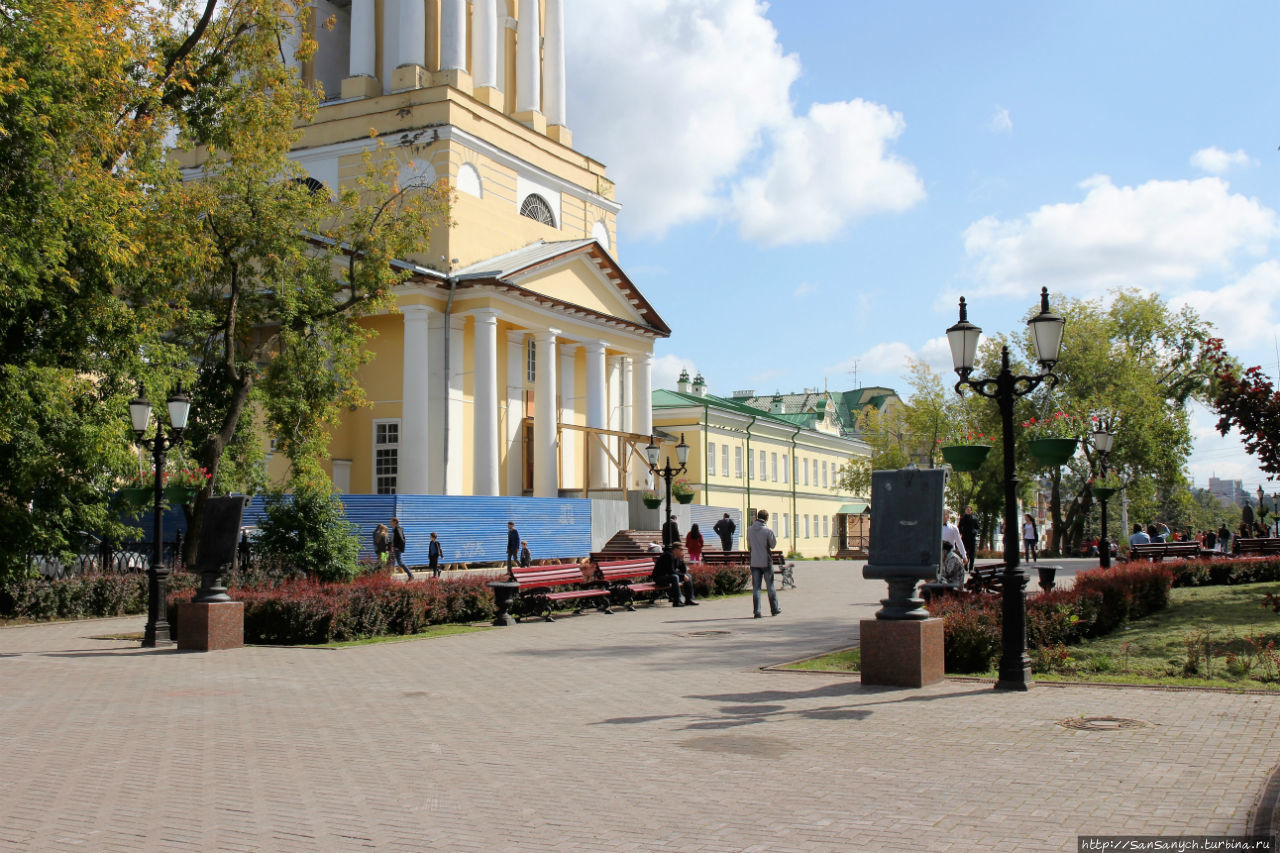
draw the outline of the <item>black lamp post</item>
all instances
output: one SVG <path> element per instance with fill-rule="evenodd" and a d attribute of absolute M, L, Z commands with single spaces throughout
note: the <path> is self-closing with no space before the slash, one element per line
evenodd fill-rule
<path fill-rule="evenodd" d="M 968 322 L 966 302 L 962 296 L 959 305 L 959 321 L 947 330 L 955 370 L 960 378 L 954 388 L 959 394 L 966 385 L 980 395 L 996 401 L 1001 415 L 1005 494 L 1004 531 L 1004 569 L 1002 589 L 1002 651 L 996 690 L 1027 690 L 1031 683 L 1031 663 L 1026 651 L 1026 607 L 1025 594 L 1026 574 L 1020 569 L 1017 506 L 1017 485 L 1013 423 L 1014 400 L 1046 382 L 1051 388 L 1058 380 L 1052 369 L 1058 360 L 1065 320 L 1049 310 L 1047 288 L 1042 288 L 1040 313 L 1029 321 L 1041 372 L 1034 376 L 1016 376 L 1011 372 L 1008 346 L 1002 347 L 1001 371 L 993 378 L 971 379 L 982 329 Z"/>
<path fill-rule="evenodd" d="M 660 449 L 654 442 L 655 436 L 651 436 L 650 443 L 644 448 L 650 472 L 661 477 L 665 483 L 665 514 L 663 520 L 663 531 L 671 517 L 671 494 L 672 482 L 675 477 L 687 470 L 686 466 L 690 447 L 685 443 L 683 433 L 679 442 L 675 449 L 680 468 L 672 468 L 670 456 L 666 459 L 665 465 L 661 469 L 657 466 Z M 664 541 L 664 545 L 672 544 Z"/>
<path fill-rule="evenodd" d="M 1107 470 L 1107 458 L 1112 448 L 1114 440 L 1114 422 L 1107 418 L 1099 418 L 1097 425 L 1092 435 L 1093 444 L 1100 457 L 1100 473 L 1105 477 Z M 1100 567 L 1109 569 L 1111 565 L 1110 544 L 1108 537 L 1107 497 L 1101 497 L 1101 522 Z"/>
<path fill-rule="evenodd" d="M 154 463 L 153 549 L 148 573 L 148 616 L 142 643 L 143 648 L 173 644 L 166 609 L 166 585 L 169 572 L 163 561 L 162 481 L 166 450 L 182 443 L 191 403 L 178 384 L 176 392 L 167 399 L 170 427 L 166 436 L 164 425 L 158 418 L 154 438 L 144 438 L 151 419 L 151 406 L 139 384 L 138 396 L 129 403 L 132 426 L 138 444 L 152 451 Z"/>

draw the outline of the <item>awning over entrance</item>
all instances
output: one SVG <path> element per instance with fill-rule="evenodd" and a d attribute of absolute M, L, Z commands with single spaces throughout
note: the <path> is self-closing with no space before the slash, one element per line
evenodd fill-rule
<path fill-rule="evenodd" d="M 838 511 L 838 514 L 842 514 L 857 515 L 865 513 L 869 511 L 869 503 L 862 501 L 856 501 L 842 505 Z"/>

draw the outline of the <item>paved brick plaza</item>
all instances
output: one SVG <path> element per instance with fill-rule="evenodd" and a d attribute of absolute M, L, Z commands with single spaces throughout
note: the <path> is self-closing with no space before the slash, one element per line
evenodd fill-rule
<path fill-rule="evenodd" d="M 609 616 L 593 614 L 475 634 L 342 650 L 256 648 L 203 654 L 138 649 L 134 643 L 87 639 L 93 635 L 142 629 L 141 617 L 0 629 L 0 751 L 0 850 L 423 851 L 1074 850 L 1076 834 L 1243 834 L 1254 802 L 1280 758 L 1280 697 L 1041 685 L 1026 694 L 996 694 L 988 685 L 956 682 L 919 690 L 862 687 L 855 678 L 757 669 L 856 641 L 857 621 L 872 614 L 885 585 L 863 581 L 856 563 L 802 564 L 796 569 L 800 589 L 783 593 L 783 617 L 751 620 L 749 597 L 706 603 L 698 609 L 652 608 Z M 1067 731 L 1055 721 L 1074 716 L 1115 716 L 1144 720 L 1150 727 L 1108 732 Z"/>

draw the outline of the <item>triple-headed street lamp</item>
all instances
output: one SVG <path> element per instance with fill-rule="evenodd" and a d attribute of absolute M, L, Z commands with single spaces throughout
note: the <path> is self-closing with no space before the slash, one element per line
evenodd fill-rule
<path fill-rule="evenodd" d="M 138 397 L 129 402 L 130 415 L 136 443 L 152 451 L 154 463 L 153 548 L 148 573 L 148 614 L 142 645 L 148 647 L 173 644 L 166 609 L 166 585 L 169 571 L 163 562 L 163 473 L 165 465 L 165 454 L 168 449 L 182 443 L 190 409 L 190 402 L 179 384 L 167 401 L 170 426 L 167 436 L 163 423 L 158 419 L 154 438 L 144 438 L 150 423 L 152 407 L 139 383 Z"/>
<path fill-rule="evenodd" d="M 1031 664 L 1026 649 L 1026 574 L 1020 569 L 1017 503 L 1018 480 L 1015 471 L 1014 400 L 1028 394 L 1043 383 L 1051 387 L 1058 381 L 1051 368 L 1058 362 L 1065 320 L 1049 310 L 1047 287 L 1041 290 L 1041 312 L 1029 321 L 1040 370 L 1036 376 L 1017 376 L 1011 371 L 1008 345 L 1002 347 L 1001 371 L 993 378 L 971 379 L 982 329 L 968 322 L 966 301 L 962 296 L 959 305 L 959 321 L 946 331 L 952 354 L 954 370 L 960 377 L 954 388 L 959 394 L 966 385 L 980 395 L 997 401 L 1001 419 L 1005 491 L 1004 524 L 1004 568 L 1001 598 L 1002 622 L 1002 651 L 996 690 L 1027 690 L 1031 683 Z"/>
<path fill-rule="evenodd" d="M 665 481 L 665 514 L 663 518 L 664 546 L 675 544 L 665 541 L 666 526 L 671 517 L 671 498 L 672 482 L 675 477 L 687 470 L 687 463 L 690 448 L 685 442 L 683 433 L 675 449 L 680 468 L 672 468 L 670 456 L 668 456 L 663 468 L 658 467 L 660 448 L 655 442 L 656 436 L 651 436 L 650 443 L 644 448 L 650 472 L 659 476 Z"/>
<path fill-rule="evenodd" d="M 1101 417 L 1097 420 L 1092 436 L 1093 445 L 1099 454 L 1101 475 L 1105 477 L 1107 473 L 1107 458 L 1112 448 L 1114 440 L 1114 421 L 1106 417 Z M 1110 568 L 1111 564 L 1110 546 L 1107 529 L 1108 525 L 1107 502 L 1110 495 L 1110 491 L 1105 491 L 1098 497 L 1101 504 L 1101 521 L 1100 566 L 1104 568 Z"/>

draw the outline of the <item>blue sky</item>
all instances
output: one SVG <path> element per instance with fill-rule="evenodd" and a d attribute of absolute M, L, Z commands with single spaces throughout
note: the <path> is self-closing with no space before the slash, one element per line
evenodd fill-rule
<path fill-rule="evenodd" d="M 569 118 L 577 149 L 605 163 L 619 187 L 619 259 L 675 331 L 657 347 L 655 384 L 668 387 L 681 367 L 703 372 L 713 393 L 855 387 L 877 383 L 904 389 L 905 358 L 916 354 L 951 375 L 942 337 L 961 293 L 969 299 L 972 320 L 991 332 L 1014 330 L 1043 285 L 1076 298 L 1099 298 L 1121 283 L 1155 291 L 1175 305 L 1190 304 L 1216 324 L 1231 353 L 1276 375 L 1280 278 L 1280 115 L 1274 60 L 1280 8 L 1275 2 L 1189 3 L 879 3 L 815 0 L 568 0 Z M 1202 486 L 1210 475 L 1243 479 L 1250 490 L 1264 479 L 1236 440 L 1218 438 L 1208 413 L 1196 412 L 1192 478 Z"/>

